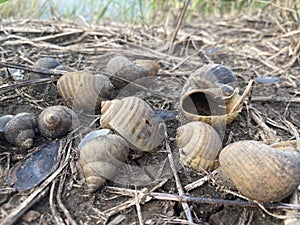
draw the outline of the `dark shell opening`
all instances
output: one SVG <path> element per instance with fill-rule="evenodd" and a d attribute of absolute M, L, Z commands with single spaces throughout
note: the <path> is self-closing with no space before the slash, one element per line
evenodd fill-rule
<path fill-rule="evenodd" d="M 186 96 L 182 99 L 182 107 L 185 112 L 192 114 L 203 116 L 209 116 L 222 115 L 226 114 L 226 106 L 224 101 L 222 98 L 212 94 L 213 93 L 209 93 L 201 91 L 195 91 Z"/>

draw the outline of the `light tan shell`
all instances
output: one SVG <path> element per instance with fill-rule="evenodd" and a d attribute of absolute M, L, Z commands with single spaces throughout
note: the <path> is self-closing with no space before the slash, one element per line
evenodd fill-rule
<path fill-rule="evenodd" d="M 19 113 L 12 118 L 8 121 L 4 128 L 4 135 L 7 141 L 18 146 L 25 148 L 29 148 L 33 145 L 33 141 L 35 134 L 35 128 L 37 127 L 37 123 L 34 115 L 33 115 L 29 113 Z"/>
<path fill-rule="evenodd" d="M 65 103 L 70 107 L 72 107 L 79 111 L 81 110 L 94 112 L 100 105 L 100 101 L 106 100 L 110 97 L 113 89 L 113 87 L 110 81 L 106 76 L 98 74 L 94 75 L 84 71 L 80 71 L 76 72 L 71 72 L 67 73 L 60 77 L 57 83 L 58 92 L 62 97 Z"/>
<path fill-rule="evenodd" d="M 83 174 L 85 178 L 87 185 L 89 191 L 95 191 L 101 187 L 107 179 L 112 178 L 116 174 L 117 170 L 127 158 L 128 153 L 128 149 L 126 141 L 121 137 L 115 134 L 107 134 L 96 137 L 84 144 L 80 150 L 80 154 L 79 163 L 82 169 Z"/>
<path fill-rule="evenodd" d="M 176 139 L 177 147 L 179 148 L 180 158 L 181 162 L 185 165 L 189 166 L 199 171 L 204 170 L 211 170 L 215 168 L 218 164 L 218 156 L 222 146 L 222 142 L 219 136 L 215 130 L 209 125 L 203 122 L 197 121 L 195 122 L 191 122 L 182 126 L 177 129 Z"/>
<path fill-rule="evenodd" d="M 133 62 L 132 62 L 127 58 L 124 56 L 116 56 L 109 61 L 107 65 L 107 72 L 114 76 L 110 79 L 115 87 L 119 88 L 123 88 L 129 82 L 131 82 L 145 77 L 157 75 L 160 65 L 157 63 L 153 61 L 149 60 L 137 60 Z"/>
<path fill-rule="evenodd" d="M 218 64 L 213 64 L 204 66 L 190 75 L 183 88 L 179 103 L 179 111 L 182 122 L 185 123 L 191 121 L 202 121 L 215 126 L 223 126 L 233 121 L 238 115 L 242 108 L 242 103 L 238 103 L 241 97 L 235 88 L 237 80 L 233 73 L 228 68 Z"/>
<path fill-rule="evenodd" d="M 135 97 L 127 97 L 120 100 L 116 99 L 111 101 L 103 101 L 101 105 L 101 115 L 100 124 L 102 128 L 109 128 L 114 130 L 133 146 L 138 149 L 144 151 L 152 151 L 156 149 L 160 144 L 161 146 L 164 136 L 164 130 L 163 121 L 158 118 L 154 113 L 150 106 L 143 100 L 139 98 Z"/>
<path fill-rule="evenodd" d="M 274 202 L 282 200 L 294 191 L 300 183 L 300 153 L 295 150 L 295 146 L 300 146 L 300 142 L 288 144 L 287 142 L 280 144 L 280 143 L 270 146 L 257 141 L 239 141 L 225 147 L 221 152 L 219 158 L 220 167 L 227 177 L 231 180 L 234 185 L 242 194 L 251 199 L 263 202 Z"/>
<path fill-rule="evenodd" d="M 40 132 L 44 137 L 48 138 L 52 138 L 52 139 L 61 137 L 72 131 L 73 129 L 77 128 L 79 124 L 79 120 L 76 114 L 70 109 L 67 107 L 58 105 L 56 106 L 52 106 L 45 109 L 41 112 L 38 118 L 38 127 Z"/>

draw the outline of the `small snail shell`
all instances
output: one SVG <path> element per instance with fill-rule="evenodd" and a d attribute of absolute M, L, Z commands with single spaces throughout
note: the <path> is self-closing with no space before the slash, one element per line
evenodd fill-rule
<path fill-rule="evenodd" d="M 101 101 L 106 100 L 110 97 L 113 87 L 109 79 L 105 76 L 99 74 L 95 75 L 82 71 L 74 72 L 67 73 L 60 77 L 57 83 L 58 92 L 62 97 L 65 103 L 69 106 L 75 108 L 79 110 L 82 109 L 86 111 L 95 111 L 95 108 L 99 107 Z"/>
<path fill-rule="evenodd" d="M 4 129 L 9 120 L 11 120 L 13 117 L 13 115 L 6 115 L 1 117 L 0 118 L 0 139 L 4 139 Z"/>
<path fill-rule="evenodd" d="M 218 64 L 213 64 L 211 65 L 205 65 L 190 75 L 185 84 L 182 91 L 179 104 L 179 111 L 183 123 L 191 121 L 202 121 L 212 125 L 220 126 L 230 122 L 237 117 L 242 108 L 242 104 L 239 105 L 233 113 L 232 110 L 241 97 L 235 88 L 235 84 L 237 80 L 235 76 L 229 68 Z"/>
<path fill-rule="evenodd" d="M 105 183 L 106 179 L 110 179 L 116 174 L 117 170 L 127 158 L 128 153 L 128 149 L 126 141 L 121 137 L 115 134 L 107 134 L 98 136 L 85 143 L 81 147 L 80 152 L 79 163 L 82 169 L 83 174 L 85 178 L 89 191 L 95 191 Z"/>
<path fill-rule="evenodd" d="M 294 149 L 294 147 L 285 143 L 271 146 L 255 141 L 251 141 L 239 141 L 225 147 L 221 152 L 219 157 L 219 161 L 221 169 L 232 182 L 233 184 L 242 194 L 251 199 L 263 202 L 274 202 L 282 200 L 294 191 L 300 183 L 300 153 Z M 300 146 L 300 142 L 296 145 Z"/>
<path fill-rule="evenodd" d="M 131 82 L 145 77 L 157 75 L 160 65 L 157 63 L 153 61 L 147 60 L 137 60 L 133 62 L 130 61 L 130 60 L 123 56 L 116 56 L 109 61 L 107 65 L 107 72 L 113 75 L 111 79 L 112 82 L 114 86 L 118 88 L 122 88 L 129 82 Z"/>
<path fill-rule="evenodd" d="M 177 147 L 179 148 L 180 158 L 181 162 L 185 165 L 189 166 L 197 170 L 211 170 L 215 168 L 218 163 L 217 159 L 222 146 L 222 142 L 219 136 L 215 130 L 209 125 L 203 122 L 198 121 L 194 122 L 191 122 L 182 126 L 177 129 L 176 139 Z"/>
<path fill-rule="evenodd" d="M 29 113 L 19 113 L 9 120 L 6 125 L 4 129 L 4 135 L 7 141 L 18 146 L 25 148 L 30 148 L 33 144 L 33 140 L 35 132 L 36 131 L 34 131 L 37 125 L 36 121 L 35 116 Z"/>
<path fill-rule="evenodd" d="M 33 69 L 36 69 L 41 71 L 48 72 L 49 70 L 53 70 L 53 71 L 57 70 L 64 71 L 75 71 L 75 70 L 69 67 L 64 66 L 60 64 L 60 63 L 57 59 L 46 57 L 47 58 L 42 58 L 36 61 L 33 66 Z M 29 78 L 32 79 L 46 78 L 50 76 L 49 75 L 40 73 L 31 72 L 29 75 Z M 39 84 L 37 85 L 33 85 L 33 87 L 36 91 L 41 92 L 45 91 L 47 84 Z M 56 92 L 53 87 L 52 89 L 54 90 L 50 90 L 50 93 L 54 93 Z"/>
<path fill-rule="evenodd" d="M 64 106 L 58 106 L 60 105 L 56 106 L 52 106 L 45 109 L 41 112 L 38 118 L 38 127 L 40 132 L 44 137 L 48 138 L 52 138 L 52 139 L 61 137 L 67 134 L 67 133 L 71 131 L 79 125 L 79 120 L 76 114 L 70 109 Z"/>
<path fill-rule="evenodd" d="M 116 99 L 111 101 L 103 101 L 101 104 L 101 115 L 100 124 L 102 128 L 109 128 L 114 130 L 133 146 L 138 149 L 144 151 L 152 151 L 156 149 L 162 142 L 164 137 L 164 130 L 163 121 L 158 118 L 154 113 L 150 106 L 146 102 L 139 98 L 135 97 L 127 97 L 120 100 Z"/>

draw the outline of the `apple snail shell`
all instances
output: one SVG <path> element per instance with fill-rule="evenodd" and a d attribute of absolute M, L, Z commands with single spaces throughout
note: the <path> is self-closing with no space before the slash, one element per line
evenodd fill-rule
<path fill-rule="evenodd" d="M 221 169 L 234 185 L 242 194 L 251 199 L 263 202 L 274 202 L 282 200 L 294 191 L 300 183 L 300 155 L 299 150 L 300 142 L 284 142 L 275 144 L 270 146 L 257 141 L 244 140 L 246 141 L 238 141 L 227 146 L 220 152 L 219 161 Z"/>
<path fill-rule="evenodd" d="M 178 128 L 177 127 L 176 142 L 179 149 L 180 157 L 181 162 L 185 165 L 189 166 L 197 170 L 211 170 L 215 168 L 218 164 L 218 156 L 222 146 L 222 142 L 219 136 L 215 130 L 209 125 L 203 122 L 198 121 L 188 123 Z"/>
<path fill-rule="evenodd" d="M 134 147 L 142 151 L 153 151 L 162 143 L 164 136 L 164 130 L 163 121 L 157 117 L 149 105 L 143 100 L 139 98 L 135 97 L 127 97 L 120 100 L 119 99 L 115 99 L 111 101 L 103 101 L 101 105 L 101 115 L 100 124 L 102 128 L 112 129 L 120 135 Z"/>

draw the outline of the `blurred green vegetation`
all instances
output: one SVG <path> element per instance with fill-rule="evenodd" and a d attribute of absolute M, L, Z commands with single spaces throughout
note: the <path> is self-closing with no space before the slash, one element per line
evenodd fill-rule
<path fill-rule="evenodd" d="M 130 22 L 152 24 L 168 24 L 174 21 L 178 12 L 183 5 L 184 0 L 127 0 L 123 1 L 115 0 L 76 0 L 70 1 L 48 0 L 0 0 L 0 15 L 1 18 L 29 18 L 56 19 L 84 19 L 89 22 L 97 22 L 101 20 L 123 22 L 123 21 Z M 190 0 L 189 6 L 184 17 L 186 22 L 196 22 L 204 17 L 211 17 L 249 15 L 268 12 L 275 16 L 297 23 L 300 21 L 299 14 L 300 0 Z"/>

